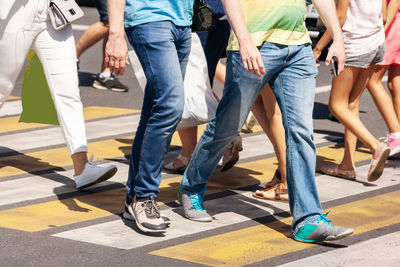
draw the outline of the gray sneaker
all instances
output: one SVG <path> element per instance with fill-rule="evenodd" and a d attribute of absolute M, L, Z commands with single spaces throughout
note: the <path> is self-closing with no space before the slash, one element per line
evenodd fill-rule
<path fill-rule="evenodd" d="M 132 221 L 135 221 L 135 218 L 130 214 L 129 209 L 129 205 L 131 204 L 132 200 L 127 197 L 125 203 L 124 207 L 124 211 L 123 215 L 122 215 L 124 219 Z M 161 216 L 161 217 L 166 225 L 167 225 L 168 228 L 171 223 L 171 220 L 167 217 L 165 216 Z"/>
<path fill-rule="evenodd" d="M 205 187 L 201 192 L 197 193 L 193 193 L 193 194 L 185 190 L 181 187 L 180 187 L 178 191 L 178 197 L 179 201 L 183 207 L 184 212 L 184 216 L 189 219 L 194 221 L 205 222 L 211 222 L 212 218 L 206 211 L 203 207 L 202 202 L 203 204 L 203 195 L 206 189 Z"/>
<path fill-rule="evenodd" d="M 134 218 L 139 229 L 144 232 L 155 233 L 161 233 L 166 231 L 167 226 L 164 221 L 161 217 L 160 213 L 159 208 L 154 198 L 155 197 L 140 198 L 138 199 L 135 195 L 134 199 L 128 206 L 127 212 Z"/>
<path fill-rule="evenodd" d="M 321 215 L 318 218 L 312 219 L 299 229 L 295 235 L 294 234 L 294 239 L 298 241 L 305 242 L 316 242 L 331 241 L 341 239 L 350 235 L 355 231 L 351 228 L 343 228 L 335 226 L 329 223 L 332 221 L 326 218 L 326 217 L 329 212 Z"/>

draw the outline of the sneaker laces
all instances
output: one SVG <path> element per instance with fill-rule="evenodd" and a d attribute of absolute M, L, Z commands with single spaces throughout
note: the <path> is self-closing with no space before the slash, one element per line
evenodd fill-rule
<path fill-rule="evenodd" d="M 204 189 L 197 193 L 192 194 L 188 197 L 192 200 L 192 208 L 196 210 L 203 211 L 201 212 L 206 212 L 203 207 L 203 197 L 204 193 L 207 189 L 205 187 Z"/>
<path fill-rule="evenodd" d="M 331 220 L 327 218 L 327 215 L 331 212 L 329 211 L 324 214 L 322 214 L 318 217 L 314 219 L 313 218 L 311 222 L 323 222 L 324 224 L 328 224 L 330 226 L 334 226 L 330 223 L 331 221 Z"/>
<path fill-rule="evenodd" d="M 387 144 L 390 142 L 391 138 L 390 139 L 390 134 L 388 134 L 384 137 L 382 137 L 378 138 L 379 141 Z"/>
<path fill-rule="evenodd" d="M 160 218 L 160 211 L 158 206 L 154 198 L 152 197 L 151 197 L 147 200 L 143 201 L 142 206 L 143 207 L 145 208 L 145 212 L 148 217 L 153 218 L 151 217 Z"/>

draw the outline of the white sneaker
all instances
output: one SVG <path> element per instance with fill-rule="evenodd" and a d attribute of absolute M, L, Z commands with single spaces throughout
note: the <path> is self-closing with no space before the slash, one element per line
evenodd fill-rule
<path fill-rule="evenodd" d="M 87 162 L 83 171 L 80 175 L 74 175 L 75 182 L 78 190 L 82 189 L 109 179 L 109 178 L 113 177 L 117 170 L 116 166 L 112 164 L 104 167 L 94 165 L 92 162 L 93 155 L 88 163 Z"/>

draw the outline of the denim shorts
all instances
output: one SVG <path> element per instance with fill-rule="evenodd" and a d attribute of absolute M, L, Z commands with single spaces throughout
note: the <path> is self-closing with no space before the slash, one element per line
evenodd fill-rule
<path fill-rule="evenodd" d="M 385 47 L 385 43 L 383 43 L 375 49 L 365 54 L 357 56 L 347 57 L 346 59 L 345 66 L 350 67 L 367 68 L 372 65 L 376 65 L 381 63 L 384 61 Z"/>
<path fill-rule="evenodd" d="M 108 24 L 109 20 L 108 21 L 107 4 L 107 0 L 96 0 L 94 1 L 97 9 L 100 15 L 100 21 L 104 23 Z"/>

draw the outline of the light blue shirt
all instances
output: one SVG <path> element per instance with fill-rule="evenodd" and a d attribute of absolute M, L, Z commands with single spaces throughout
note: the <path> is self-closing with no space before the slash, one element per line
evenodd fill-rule
<path fill-rule="evenodd" d="M 134 26 L 145 23 L 157 21 L 171 21 L 177 26 L 189 26 L 192 24 L 193 6 L 193 0 L 126 0 L 125 13 L 124 24 L 125 28 Z"/>

